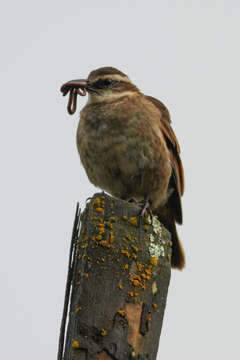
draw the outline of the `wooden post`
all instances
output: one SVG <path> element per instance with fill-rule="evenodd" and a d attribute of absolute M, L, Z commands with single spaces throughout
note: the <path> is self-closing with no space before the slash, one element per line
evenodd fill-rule
<path fill-rule="evenodd" d="M 74 256 L 70 256 L 71 297 L 63 360 L 102 360 L 113 359 L 117 360 L 130 359 L 156 359 L 171 271 L 170 261 L 171 253 L 170 233 L 161 225 L 155 217 L 151 220 L 149 216 L 139 217 L 140 208 L 132 203 L 113 198 L 104 193 L 97 193 L 87 204 L 85 209 L 81 216 L 81 229 L 79 235 L 79 212 L 77 208 L 75 223 L 77 238 L 74 243 Z M 63 320 L 61 332 L 59 355 L 58 360 L 62 360 L 62 354 L 64 331 L 65 324 Z M 67 290 L 70 285 L 68 276 Z"/>

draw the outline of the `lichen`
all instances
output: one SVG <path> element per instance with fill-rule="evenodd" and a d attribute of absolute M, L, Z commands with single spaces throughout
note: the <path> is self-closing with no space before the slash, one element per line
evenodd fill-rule
<path fill-rule="evenodd" d="M 80 345 L 78 341 L 73 341 L 72 343 L 72 347 L 76 349 L 81 347 L 80 346 Z"/>

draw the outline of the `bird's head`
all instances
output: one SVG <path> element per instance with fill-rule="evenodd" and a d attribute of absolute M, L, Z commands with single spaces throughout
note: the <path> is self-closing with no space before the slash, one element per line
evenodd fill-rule
<path fill-rule="evenodd" d="M 61 88 L 63 95 L 66 95 L 70 90 L 70 98 L 72 92 L 84 96 L 88 93 L 89 97 L 88 103 L 98 103 L 104 101 L 112 101 L 123 96 L 127 95 L 131 95 L 135 93 L 139 92 L 138 88 L 132 83 L 126 74 L 115 68 L 111 67 L 103 67 L 96 70 L 92 71 L 89 75 L 87 79 L 72 80 L 63 85 Z"/>
<path fill-rule="evenodd" d="M 88 76 L 86 89 L 89 95 L 89 103 L 99 102 L 104 101 L 111 101 L 118 98 L 123 96 L 132 94 L 139 91 L 136 86 L 132 83 L 126 74 L 115 68 L 111 67 L 105 67 L 92 71 Z"/>

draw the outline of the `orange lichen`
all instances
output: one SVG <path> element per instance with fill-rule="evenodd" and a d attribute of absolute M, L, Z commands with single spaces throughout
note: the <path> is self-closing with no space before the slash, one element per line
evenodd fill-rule
<path fill-rule="evenodd" d="M 84 242 L 88 240 L 88 237 L 85 236 L 82 240 Z"/>
<path fill-rule="evenodd" d="M 139 279 L 137 280 L 141 281 L 141 279 L 139 275 L 135 274 L 133 276 L 134 279 Z"/>
<path fill-rule="evenodd" d="M 129 220 L 129 221 L 133 226 L 137 226 L 138 225 L 137 221 L 137 217 L 131 217 Z"/>
<path fill-rule="evenodd" d="M 152 275 L 152 271 L 148 269 L 145 269 L 145 271 L 148 275 Z"/>
<path fill-rule="evenodd" d="M 127 234 L 126 237 L 128 240 L 131 240 L 132 238 L 130 234 Z"/>
<path fill-rule="evenodd" d="M 79 268 L 78 273 L 81 273 L 81 269 L 80 270 Z"/>
<path fill-rule="evenodd" d="M 79 348 L 80 346 L 79 342 L 77 341 L 73 341 L 72 343 L 72 347 L 75 348 Z"/>
<path fill-rule="evenodd" d="M 142 272 L 141 277 L 148 280 L 149 278 L 150 280 L 150 276 L 143 273 Z"/>
<path fill-rule="evenodd" d="M 168 260 L 172 259 L 171 258 L 171 254 L 169 252 L 168 254 Z"/>
<path fill-rule="evenodd" d="M 80 306 L 76 308 L 75 312 L 77 313 L 82 310 L 82 307 Z"/>
<path fill-rule="evenodd" d="M 129 268 L 129 265 L 127 264 L 123 266 L 125 267 L 124 268 L 125 270 Z"/>
<path fill-rule="evenodd" d="M 83 276 L 86 278 L 88 278 L 88 273 L 84 273 Z"/>
<path fill-rule="evenodd" d="M 133 285 L 137 287 L 137 286 L 141 286 L 142 285 L 139 280 L 136 279 L 132 279 L 134 280 L 131 280 L 133 284 Z"/>
<path fill-rule="evenodd" d="M 149 225 L 145 225 L 144 227 L 147 232 L 149 229 Z"/>
<path fill-rule="evenodd" d="M 102 240 L 102 235 L 97 235 L 96 238 L 98 240 Z"/>
<path fill-rule="evenodd" d="M 121 253 L 125 255 L 129 258 L 130 256 L 129 252 L 126 250 L 121 250 Z"/>
<path fill-rule="evenodd" d="M 150 257 L 150 262 L 153 266 L 157 266 L 158 262 L 158 259 L 154 257 Z"/>
<path fill-rule="evenodd" d="M 130 291 L 128 294 L 132 297 L 134 296 L 134 292 Z"/>
<path fill-rule="evenodd" d="M 115 222 L 116 218 L 117 217 L 112 216 L 111 218 L 110 216 L 110 220 L 111 222 Z"/>
<path fill-rule="evenodd" d="M 138 247 L 133 245 L 132 244 L 132 248 L 133 248 L 135 252 L 138 252 Z"/>
<path fill-rule="evenodd" d="M 155 303 L 152 304 L 153 308 L 157 309 L 155 308 L 157 308 L 157 304 Z"/>
<path fill-rule="evenodd" d="M 121 284 L 119 284 L 119 289 L 122 290 L 123 289 L 123 285 Z"/>
<path fill-rule="evenodd" d="M 143 271 L 142 270 L 144 266 L 144 265 L 138 262 L 137 263 L 137 267 L 139 271 Z"/>
<path fill-rule="evenodd" d="M 107 334 L 107 329 L 106 331 L 103 327 L 101 330 L 101 336 L 106 336 Z"/>
<path fill-rule="evenodd" d="M 107 246 L 107 241 L 106 240 L 102 240 L 98 243 L 102 246 Z"/>
<path fill-rule="evenodd" d="M 135 260 L 137 257 L 138 256 L 134 253 L 133 252 L 132 256 Z"/>
<path fill-rule="evenodd" d="M 120 310 L 116 311 L 119 312 L 117 313 L 124 317 L 125 315 L 125 310 Z"/>
<path fill-rule="evenodd" d="M 110 242 L 113 242 L 114 238 L 114 236 L 113 232 L 110 232 L 109 235 L 110 238 L 109 239 Z"/>
<path fill-rule="evenodd" d="M 98 206 L 95 210 L 98 212 L 102 212 L 103 210 L 103 208 L 99 207 Z"/>
<path fill-rule="evenodd" d="M 84 244 L 80 247 L 83 248 L 87 248 L 88 247 L 88 243 Z"/>
<path fill-rule="evenodd" d="M 99 230 L 99 234 L 101 234 L 105 232 L 105 228 L 104 227 L 100 227 Z"/>
<path fill-rule="evenodd" d="M 126 220 L 127 220 L 127 216 L 123 216 L 123 219 Z"/>

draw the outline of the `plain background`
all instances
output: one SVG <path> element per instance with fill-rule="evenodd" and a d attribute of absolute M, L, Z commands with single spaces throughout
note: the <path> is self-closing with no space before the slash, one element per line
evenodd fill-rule
<path fill-rule="evenodd" d="M 78 115 L 68 116 L 66 109 L 67 99 L 62 97 L 59 91 L 61 84 L 71 79 L 86 77 L 90 71 L 102 66 L 114 66 L 127 73 L 143 92 L 161 99 L 170 109 L 174 129 L 180 142 L 186 177 L 186 190 L 183 200 L 184 224 L 179 230 L 187 255 L 187 268 L 181 272 L 173 271 L 159 349 L 159 359 L 236 359 L 239 355 L 239 306 L 240 302 L 239 279 L 239 133 L 239 30 L 240 6 L 238 0 L 113 1 L 102 0 L 34 1 L 7 1 L 1 11 L 1 74 L 0 78 L 1 120 L 0 140 L 1 150 L 1 260 L 1 317 L 1 358 L 7 360 L 18 358 L 28 360 L 56 359 L 72 224 L 77 200 L 84 207 L 85 199 L 97 191 L 89 182 L 80 163 L 75 143 Z M 78 98 L 78 110 L 85 104 L 87 98 Z"/>

